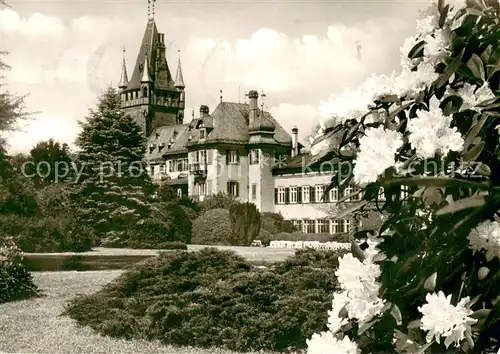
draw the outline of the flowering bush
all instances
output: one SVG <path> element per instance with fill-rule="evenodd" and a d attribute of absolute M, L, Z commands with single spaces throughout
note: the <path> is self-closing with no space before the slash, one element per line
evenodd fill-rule
<path fill-rule="evenodd" d="M 386 215 L 375 239 L 370 239 L 364 252 L 353 243 L 353 253 L 340 258 L 337 276 L 341 290 L 334 294 L 327 331 L 313 336 L 308 342 L 308 353 L 442 353 L 451 349 L 461 353 L 495 353 L 500 350 L 500 216 L 500 151 L 499 147 L 500 7 L 498 1 L 474 0 L 462 5 L 448 4 L 440 0 L 421 13 L 417 21 L 417 35 L 406 40 L 401 51 L 402 71 L 388 76 L 370 77 L 357 92 L 347 92 L 323 104 L 324 114 L 330 118 L 324 121 L 311 149 L 316 161 L 333 158 L 341 160 L 331 184 L 343 188 L 354 182 L 365 188 L 363 200 L 352 212 L 360 212 L 373 206 Z M 401 194 L 403 186 L 410 193 Z M 383 187 L 383 201 L 378 194 Z"/>
<path fill-rule="evenodd" d="M 24 267 L 22 263 L 22 254 L 18 247 L 15 244 L 12 238 L 0 237 L 0 303 L 22 299 L 37 294 L 37 288 L 33 283 L 31 275 Z"/>

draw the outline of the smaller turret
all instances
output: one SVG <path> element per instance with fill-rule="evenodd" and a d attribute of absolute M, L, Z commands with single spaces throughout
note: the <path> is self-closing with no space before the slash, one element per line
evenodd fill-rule
<path fill-rule="evenodd" d="M 179 53 L 178 60 L 177 70 L 175 82 L 175 87 L 180 90 L 184 90 L 185 86 L 183 77 L 181 64 L 180 57 L 180 51 L 177 52 Z"/>
<path fill-rule="evenodd" d="M 120 81 L 118 87 L 122 90 L 126 89 L 128 85 L 128 76 L 126 67 L 125 54 L 125 49 L 123 49 L 123 53 L 122 66 L 121 76 Z"/>

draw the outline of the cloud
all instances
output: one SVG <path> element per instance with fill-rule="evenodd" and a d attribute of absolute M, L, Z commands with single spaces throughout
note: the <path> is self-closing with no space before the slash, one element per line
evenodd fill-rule
<path fill-rule="evenodd" d="M 10 9 L 5 9 L 0 12 L 0 29 L 6 33 L 17 33 L 31 37 L 59 36 L 63 34 L 65 28 L 62 20 L 56 17 L 47 16 L 43 14 L 37 13 L 32 14 L 29 18 L 23 19 L 14 11 Z"/>
<path fill-rule="evenodd" d="M 271 108 L 269 111 L 273 117 L 275 117 L 286 130 L 290 132 L 295 127 L 297 127 L 299 134 L 299 140 L 304 144 L 308 143 L 307 137 L 311 135 L 314 124 L 316 124 L 318 120 L 318 110 L 315 106 L 309 105 L 296 105 L 288 103 L 283 103 Z"/>
<path fill-rule="evenodd" d="M 70 147 L 74 148 L 74 140 L 79 131 L 79 127 L 76 122 L 67 119 L 62 117 L 52 116 L 44 114 L 39 114 L 30 121 L 26 122 L 19 131 L 6 134 L 8 146 L 11 149 L 18 152 L 27 152 L 40 141 L 50 140 L 51 138 L 57 141 L 68 143 Z"/>

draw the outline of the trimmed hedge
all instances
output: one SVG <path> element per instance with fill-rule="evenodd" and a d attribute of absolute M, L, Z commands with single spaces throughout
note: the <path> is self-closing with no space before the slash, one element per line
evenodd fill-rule
<path fill-rule="evenodd" d="M 65 313 L 82 325 L 88 325 L 101 334 L 128 339 L 136 338 L 154 340 L 178 346 L 221 347 L 239 351 L 264 350 L 282 351 L 287 348 L 298 349 L 306 347 L 306 340 L 314 333 L 326 330 L 328 311 L 331 307 L 332 296 L 337 284 L 335 274 L 338 256 L 344 253 L 336 251 L 320 252 L 312 250 L 299 250 L 294 257 L 263 270 L 253 266 L 248 261 L 232 252 L 206 248 L 199 252 L 176 252 L 162 253 L 158 258 L 150 259 L 138 265 L 95 294 L 74 299 L 68 304 Z"/>
<path fill-rule="evenodd" d="M 231 245 L 232 240 L 234 239 L 232 231 L 230 218 L 228 209 L 213 209 L 206 212 L 195 220 L 193 223 L 191 244 L 210 245 Z"/>

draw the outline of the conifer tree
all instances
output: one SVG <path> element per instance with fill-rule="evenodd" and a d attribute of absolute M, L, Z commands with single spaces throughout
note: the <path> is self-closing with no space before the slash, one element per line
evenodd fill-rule
<path fill-rule="evenodd" d="M 77 139 L 76 144 L 79 148 L 76 164 L 79 171 L 76 176 L 73 197 L 78 207 L 78 214 L 82 222 L 94 228 L 97 237 L 102 238 L 108 236 L 122 236 L 127 228 L 148 217 L 150 210 L 148 198 L 154 191 L 154 187 L 146 170 L 146 165 L 143 159 L 146 143 L 140 128 L 130 116 L 125 114 L 120 108 L 120 97 L 114 88 L 108 88 L 99 99 L 96 110 L 91 110 L 85 122 L 80 122 L 82 130 Z"/>

